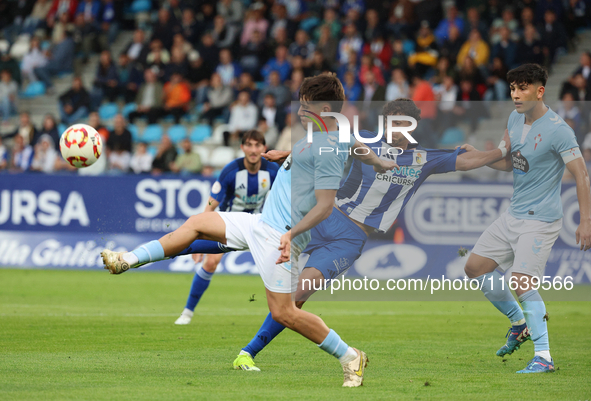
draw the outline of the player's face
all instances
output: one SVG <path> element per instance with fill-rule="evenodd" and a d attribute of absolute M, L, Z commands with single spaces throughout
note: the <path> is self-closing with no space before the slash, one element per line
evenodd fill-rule
<path fill-rule="evenodd" d="M 309 117 L 313 117 L 308 111 L 316 114 L 320 116 L 320 113 L 330 111 L 330 109 L 327 104 L 311 103 L 304 100 L 300 100 L 300 106 L 297 114 L 303 127 L 307 130 L 308 123 L 312 123 L 313 131 L 317 131 L 319 130 L 318 126 L 314 123 L 312 121 Z"/>
<path fill-rule="evenodd" d="M 245 154 L 245 158 L 250 164 L 254 164 L 258 163 L 261 159 L 261 154 L 265 152 L 266 146 L 259 142 L 254 140 L 248 140 L 246 143 L 241 145 L 241 149 Z"/>
<path fill-rule="evenodd" d="M 388 144 L 394 147 L 399 147 L 403 145 L 407 145 L 408 141 L 406 137 L 400 132 L 392 132 L 392 141 Z M 392 124 L 393 127 L 406 127 L 411 126 L 411 122 L 407 121 L 393 121 Z M 384 130 L 384 137 L 386 137 L 386 130 Z M 415 130 L 409 132 L 409 134 L 413 134 Z"/>
<path fill-rule="evenodd" d="M 516 82 L 510 84 L 511 96 L 515 106 L 516 111 L 519 113 L 524 113 L 533 109 L 537 103 L 535 103 L 542 99 L 544 91 L 544 87 L 536 84 L 520 83 L 514 83 Z"/>

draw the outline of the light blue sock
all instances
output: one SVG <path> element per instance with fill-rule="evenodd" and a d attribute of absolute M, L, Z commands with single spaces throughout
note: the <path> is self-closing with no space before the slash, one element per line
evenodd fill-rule
<path fill-rule="evenodd" d="M 476 278 L 475 278 L 482 286 L 482 290 L 485 296 L 498 310 L 509 318 L 512 324 L 515 323 L 524 318 L 523 312 L 517 301 L 515 299 L 506 283 L 504 284 L 500 281 L 504 279 L 502 277 L 496 270 L 491 273 L 487 273 Z M 492 285 L 491 282 L 491 278 L 492 276 Z"/>
<path fill-rule="evenodd" d="M 253 358 L 265 347 L 278 335 L 286 328 L 272 319 L 272 315 L 273 314 L 269 313 L 266 318 L 263 324 L 258 331 L 254 338 L 250 341 L 248 345 L 241 350 L 248 352 Z"/>
<path fill-rule="evenodd" d="M 185 308 L 194 311 L 196 306 L 203 294 L 207 289 L 214 273 L 207 272 L 201 266 L 194 276 L 190 292 Z"/>
<path fill-rule="evenodd" d="M 330 329 L 329 333 L 322 343 L 318 345 L 321 349 L 337 358 L 341 358 L 347 351 L 349 347 L 340 337 L 334 330 Z"/>
<path fill-rule="evenodd" d="M 165 254 L 162 246 L 158 240 L 154 240 L 139 247 L 131 252 L 138 258 L 138 264 L 143 263 L 159 261 L 165 259 Z"/>
<path fill-rule="evenodd" d="M 549 350 L 549 340 L 548 336 L 547 323 L 544 317 L 546 313 L 545 305 L 540 295 L 537 290 L 531 290 L 519 296 L 519 300 L 523 308 L 523 310 L 527 324 L 531 332 L 531 336 L 535 347 L 535 351 L 544 351 Z"/>

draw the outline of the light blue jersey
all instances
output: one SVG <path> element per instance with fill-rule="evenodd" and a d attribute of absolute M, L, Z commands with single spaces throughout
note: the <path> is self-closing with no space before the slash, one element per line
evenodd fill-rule
<path fill-rule="evenodd" d="M 316 205 L 315 190 L 326 189 L 338 190 L 346 161 L 349 155 L 350 147 L 356 142 L 352 135 L 349 143 L 338 143 L 338 132 L 332 132 L 326 133 L 314 132 L 312 144 L 304 138 L 296 143 L 293 148 L 292 153 L 286 160 L 278 173 L 274 184 L 270 191 L 262 213 L 261 219 L 283 234 L 293 227 Z M 302 251 L 310 240 L 310 233 L 306 232 L 291 240 Z"/>
<path fill-rule="evenodd" d="M 551 222 L 561 218 L 563 214 L 560 195 L 561 181 L 565 168 L 565 164 L 581 155 L 573 130 L 568 126 L 560 116 L 549 108 L 547 112 L 530 126 L 525 125 L 525 115 L 513 111 L 509 118 L 507 127 L 511 142 L 511 153 L 513 166 L 514 190 L 509 211 L 513 217 L 520 219 L 527 219 Z"/>

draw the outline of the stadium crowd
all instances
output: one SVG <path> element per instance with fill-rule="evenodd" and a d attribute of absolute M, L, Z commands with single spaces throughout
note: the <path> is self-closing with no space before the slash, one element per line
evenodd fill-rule
<path fill-rule="evenodd" d="M 193 149 L 208 136 L 158 134 L 148 141 L 145 136 L 148 128 L 158 123 L 223 125 L 223 146 L 236 146 L 243 132 L 256 127 L 264 133 L 269 148 L 290 149 L 290 102 L 298 99 L 298 89 L 304 77 L 334 71 L 343 83 L 347 100 L 363 103 L 409 97 L 418 102 L 442 101 L 435 107 L 423 107 L 422 120 L 416 136 L 423 147 L 438 147 L 445 131 L 463 121 L 474 132 L 480 119 L 487 116 L 486 101 L 510 99 L 505 77 L 507 70 L 525 62 L 537 62 L 551 69 L 556 58 L 577 46 L 576 31 L 588 27 L 591 16 L 591 3 L 587 0 L 450 1 L 426 0 L 372 1 L 350 0 L 183 1 L 53 0 L 0 0 L 0 113 L 3 126 L 17 120 L 15 130 L 0 139 L 0 169 L 50 172 L 70 169 L 58 154 L 59 126 L 85 121 L 96 128 L 105 139 L 108 156 L 103 170 L 113 173 L 214 173 Z M 584 140 L 589 129 L 589 109 L 576 101 L 591 100 L 591 53 L 582 53 L 579 66 L 561 90 L 559 113 L 573 128 L 591 160 L 591 139 Z M 41 127 L 33 126 L 29 113 L 18 105 L 21 94 L 30 94 L 35 89 L 59 102 L 59 120 L 47 114 Z M 99 59 L 92 87 L 85 87 L 79 75 L 92 57 Z M 112 55 L 110 46 L 122 31 L 133 29 L 132 38 L 121 53 Z M 54 79 L 65 74 L 72 74 L 71 90 L 55 94 Z M 105 107 L 116 107 L 106 127 L 100 120 Z M 136 125 L 138 119 L 148 126 L 141 136 Z M 26 40 L 25 51 L 15 51 Z"/>

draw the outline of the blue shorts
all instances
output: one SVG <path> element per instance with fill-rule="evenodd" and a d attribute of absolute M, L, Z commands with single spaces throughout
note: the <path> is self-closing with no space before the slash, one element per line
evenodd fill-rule
<path fill-rule="evenodd" d="M 306 263 L 304 268 L 313 267 L 320 271 L 323 275 L 325 279 L 333 279 L 342 274 L 352 266 L 355 261 L 361 254 L 363 248 L 367 240 L 367 235 L 361 228 L 345 215 L 334 207 L 331 215 L 311 230 L 311 240 L 303 253 L 309 254 L 310 256 Z"/>

